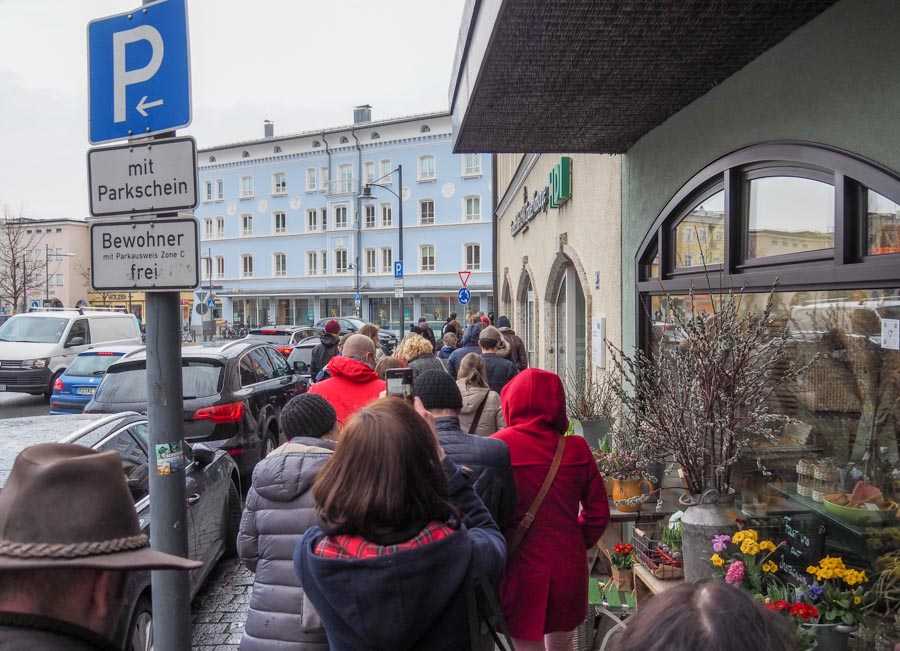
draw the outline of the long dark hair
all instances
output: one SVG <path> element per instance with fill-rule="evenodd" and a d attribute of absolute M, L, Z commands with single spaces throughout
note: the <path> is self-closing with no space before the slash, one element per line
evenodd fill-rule
<path fill-rule="evenodd" d="M 746 592 L 718 581 L 710 581 L 703 583 L 683 583 L 655 596 L 630 619 L 626 629 L 613 646 L 614 651 L 796 651 L 799 647 L 787 618 L 765 609 Z"/>
<path fill-rule="evenodd" d="M 324 528 L 329 534 L 354 534 L 379 544 L 394 544 L 413 537 L 430 521 L 446 521 L 453 512 L 448 500 L 447 481 L 438 455 L 435 438 L 428 425 L 407 402 L 397 398 L 384 398 L 361 410 L 351 418 L 342 431 L 339 445 L 316 479 L 313 492 Z"/>

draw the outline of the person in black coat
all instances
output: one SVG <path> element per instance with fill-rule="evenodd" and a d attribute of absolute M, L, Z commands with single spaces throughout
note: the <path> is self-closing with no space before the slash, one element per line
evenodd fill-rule
<path fill-rule="evenodd" d="M 424 317 L 420 317 L 417 325 L 416 332 L 422 336 L 430 342 L 432 346 L 433 352 L 437 352 L 439 348 L 436 343 L 435 335 L 432 329 L 428 324 L 426 319 Z"/>
<path fill-rule="evenodd" d="M 499 394 L 505 385 L 517 374 L 518 370 L 515 364 L 509 360 L 497 354 L 497 349 L 501 340 L 501 332 L 493 326 L 489 326 L 481 331 L 479 338 L 479 344 L 487 375 L 487 381 L 491 390 Z"/>
<path fill-rule="evenodd" d="M 474 353 L 481 354 L 481 349 L 479 345 L 479 336 L 481 332 L 481 325 L 474 324 L 467 327 L 458 348 L 449 355 L 448 362 L 448 372 L 456 380 L 459 367 L 462 360 L 468 353 Z"/>
<path fill-rule="evenodd" d="M 311 377 L 315 379 L 331 359 L 339 354 L 338 346 L 340 342 L 340 323 L 333 319 L 326 323 L 323 333 L 320 338 L 320 343 L 315 346 L 311 353 L 311 362 L 310 367 Z"/>
<path fill-rule="evenodd" d="M 419 374 L 414 381 L 413 394 L 420 398 L 424 406 L 435 418 L 435 425 L 440 442 L 448 457 L 459 466 L 467 468 L 472 474 L 473 486 L 501 530 L 511 526 L 516 504 L 516 491 L 508 448 L 502 441 L 462 432 L 459 415 L 464 402 L 456 382 L 445 372 L 429 370 Z"/>

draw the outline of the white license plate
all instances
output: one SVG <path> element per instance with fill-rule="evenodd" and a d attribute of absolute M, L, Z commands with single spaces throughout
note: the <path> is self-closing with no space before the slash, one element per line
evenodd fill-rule
<path fill-rule="evenodd" d="M 80 395 L 92 395 L 96 392 L 94 387 L 78 387 L 75 392 Z"/>
<path fill-rule="evenodd" d="M 3 384 L 0 384 L 0 392 L 8 390 L 7 389 L 7 385 Z"/>

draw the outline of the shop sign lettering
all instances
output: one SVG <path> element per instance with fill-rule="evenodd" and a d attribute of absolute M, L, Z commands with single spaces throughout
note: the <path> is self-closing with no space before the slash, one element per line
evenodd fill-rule
<path fill-rule="evenodd" d="M 548 180 L 548 185 L 541 190 L 534 192 L 530 201 L 528 197 L 527 188 L 524 193 L 525 203 L 511 223 L 511 235 L 515 236 L 529 227 L 530 222 L 534 220 L 540 213 L 545 212 L 550 208 L 558 208 L 569 200 L 572 195 L 572 159 L 568 157 L 561 157 L 560 162 L 551 170 Z"/>

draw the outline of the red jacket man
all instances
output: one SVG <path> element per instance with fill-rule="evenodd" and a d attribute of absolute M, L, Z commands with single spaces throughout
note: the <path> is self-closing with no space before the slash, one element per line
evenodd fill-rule
<path fill-rule="evenodd" d="M 379 378 L 373 369 L 375 361 L 375 346 L 372 339 L 359 334 L 348 337 L 344 344 L 341 356 L 334 357 L 328 362 L 327 367 L 330 378 L 312 385 L 308 392 L 322 396 L 335 408 L 338 422 L 341 426 L 357 411 L 369 403 L 377 399 L 386 388 L 385 382 Z"/>

